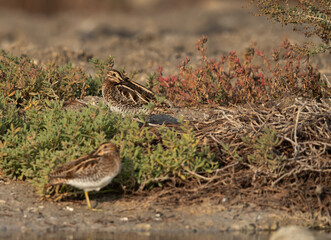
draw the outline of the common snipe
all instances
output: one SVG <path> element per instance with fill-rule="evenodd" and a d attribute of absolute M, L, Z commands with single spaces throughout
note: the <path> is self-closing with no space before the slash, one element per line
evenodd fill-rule
<path fill-rule="evenodd" d="M 108 72 L 104 81 L 102 85 L 102 90 L 103 96 L 105 100 L 108 104 L 111 111 L 118 112 L 124 114 L 134 115 L 142 112 L 146 114 L 150 112 L 145 106 L 152 102 L 156 105 L 154 107 L 150 113 L 169 113 L 170 108 L 171 106 L 170 102 L 166 101 L 161 104 L 157 103 L 154 93 L 143 86 L 131 80 L 120 72 L 114 69 L 113 69 Z"/>
<path fill-rule="evenodd" d="M 45 186 L 46 188 L 52 185 L 65 184 L 73 186 L 82 190 L 83 188 L 88 207 L 91 211 L 92 209 L 89 199 L 88 192 L 93 190 L 98 191 L 102 188 L 109 184 L 114 177 L 120 172 L 121 166 L 121 162 L 119 152 L 114 144 L 109 142 L 102 144 L 95 150 L 91 153 L 64 164 L 58 167 L 55 171 L 50 173 L 49 176 L 50 180 L 48 184 Z"/>

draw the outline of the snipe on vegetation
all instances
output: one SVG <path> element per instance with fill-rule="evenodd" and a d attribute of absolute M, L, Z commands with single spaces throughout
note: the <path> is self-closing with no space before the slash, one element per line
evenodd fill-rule
<path fill-rule="evenodd" d="M 53 185 L 66 184 L 84 190 L 85 197 L 87 202 L 88 209 L 93 210 L 90 203 L 88 192 L 93 190 L 98 191 L 102 188 L 109 184 L 116 175 L 120 172 L 121 168 L 121 161 L 120 157 L 119 152 L 116 146 L 112 143 L 107 142 L 102 144 L 95 150 L 91 153 L 59 166 L 57 169 L 49 174 L 50 182 L 44 187 L 47 188 Z"/>
<path fill-rule="evenodd" d="M 170 113 L 171 103 L 166 100 L 162 104 L 158 103 L 153 92 L 149 90 L 143 86 L 131 80 L 120 72 L 112 68 L 107 74 L 105 79 L 102 85 L 102 93 L 105 100 L 109 106 L 111 111 L 117 112 L 123 114 L 131 115 L 135 115 L 141 113 L 149 114 L 150 113 L 158 114 L 165 113 Z M 145 107 L 150 103 L 154 103 L 155 105 L 151 111 Z"/>

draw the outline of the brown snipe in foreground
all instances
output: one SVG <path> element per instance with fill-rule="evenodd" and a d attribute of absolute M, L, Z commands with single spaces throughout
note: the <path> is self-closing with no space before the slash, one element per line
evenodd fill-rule
<path fill-rule="evenodd" d="M 102 188 L 109 184 L 114 177 L 120 172 L 121 166 L 121 162 L 119 152 L 114 144 L 109 142 L 102 144 L 95 150 L 91 153 L 69 162 L 62 165 L 58 167 L 55 171 L 50 173 L 49 176 L 50 180 L 48 184 L 45 186 L 46 188 L 52 185 L 67 184 L 83 190 L 86 198 L 88 208 L 92 211 L 92 208 L 89 199 L 88 192 L 93 190 L 98 191 Z"/>
<path fill-rule="evenodd" d="M 146 113 L 146 114 L 150 112 L 145 106 L 152 102 L 156 106 L 152 109 L 152 113 L 169 113 L 171 105 L 169 101 L 165 101 L 161 104 L 157 103 L 154 93 L 143 86 L 131 80 L 125 76 L 119 71 L 113 69 L 108 72 L 104 81 L 102 85 L 102 93 L 105 100 L 109 106 L 111 111 L 117 112 L 119 113 L 133 115 L 141 113 Z"/>

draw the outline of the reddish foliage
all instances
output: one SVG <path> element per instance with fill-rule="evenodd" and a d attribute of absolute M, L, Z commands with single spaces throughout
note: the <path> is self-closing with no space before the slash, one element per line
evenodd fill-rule
<path fill-rule="evenodd" d="M 201 58 L 201 64 L 195 69 L 189 66 L 190 62 L 190 57 L 183 60 L 179 66 L 179 74 L 170 76 L 163 76 L 162 67 L 158 68 L 153 90 L 158 94 L 164 95 L 169 99 L 181 106 L 190 106 L 202 104 L 220 104 L 253 102 L 257 103 L 271 100 L 288 93 L 314 98 L 324 97 L 325 92 L 320 82 L 320 75 L 317 70 L 309 62 L 309 58 L 304 62 L 301 56 L 296 53 L 293 46 L 286 39 L 282 44 L 280 50 L 272 49 L 270 59 L 265 55 L 264 51 L 260 51 L 253 45 L 244 52 L 243 59 L 240 59 L 234 50 L 227 55 L 221 56 L 219 60 L 212 59 L 208 59 L 206 55 L 206 47 L 207 37 L 203 36 L 196 44 L 196 49 L 200 52 Z"/>

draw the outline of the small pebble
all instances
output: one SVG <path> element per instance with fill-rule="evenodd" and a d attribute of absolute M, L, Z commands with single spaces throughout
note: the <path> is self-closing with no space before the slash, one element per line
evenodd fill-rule
<path fill-rule="evenodd" d="M 121 220 L 119 221 L 127 222 L 128 220 L 128 218 L 127 217 L 123 217 L 119 219 Z"/>
<path fill-rule="evenodd" d="M 74 211 L 74 208 L 68 206 L 67 205 L 66 210 L 70 211 Z"/>

